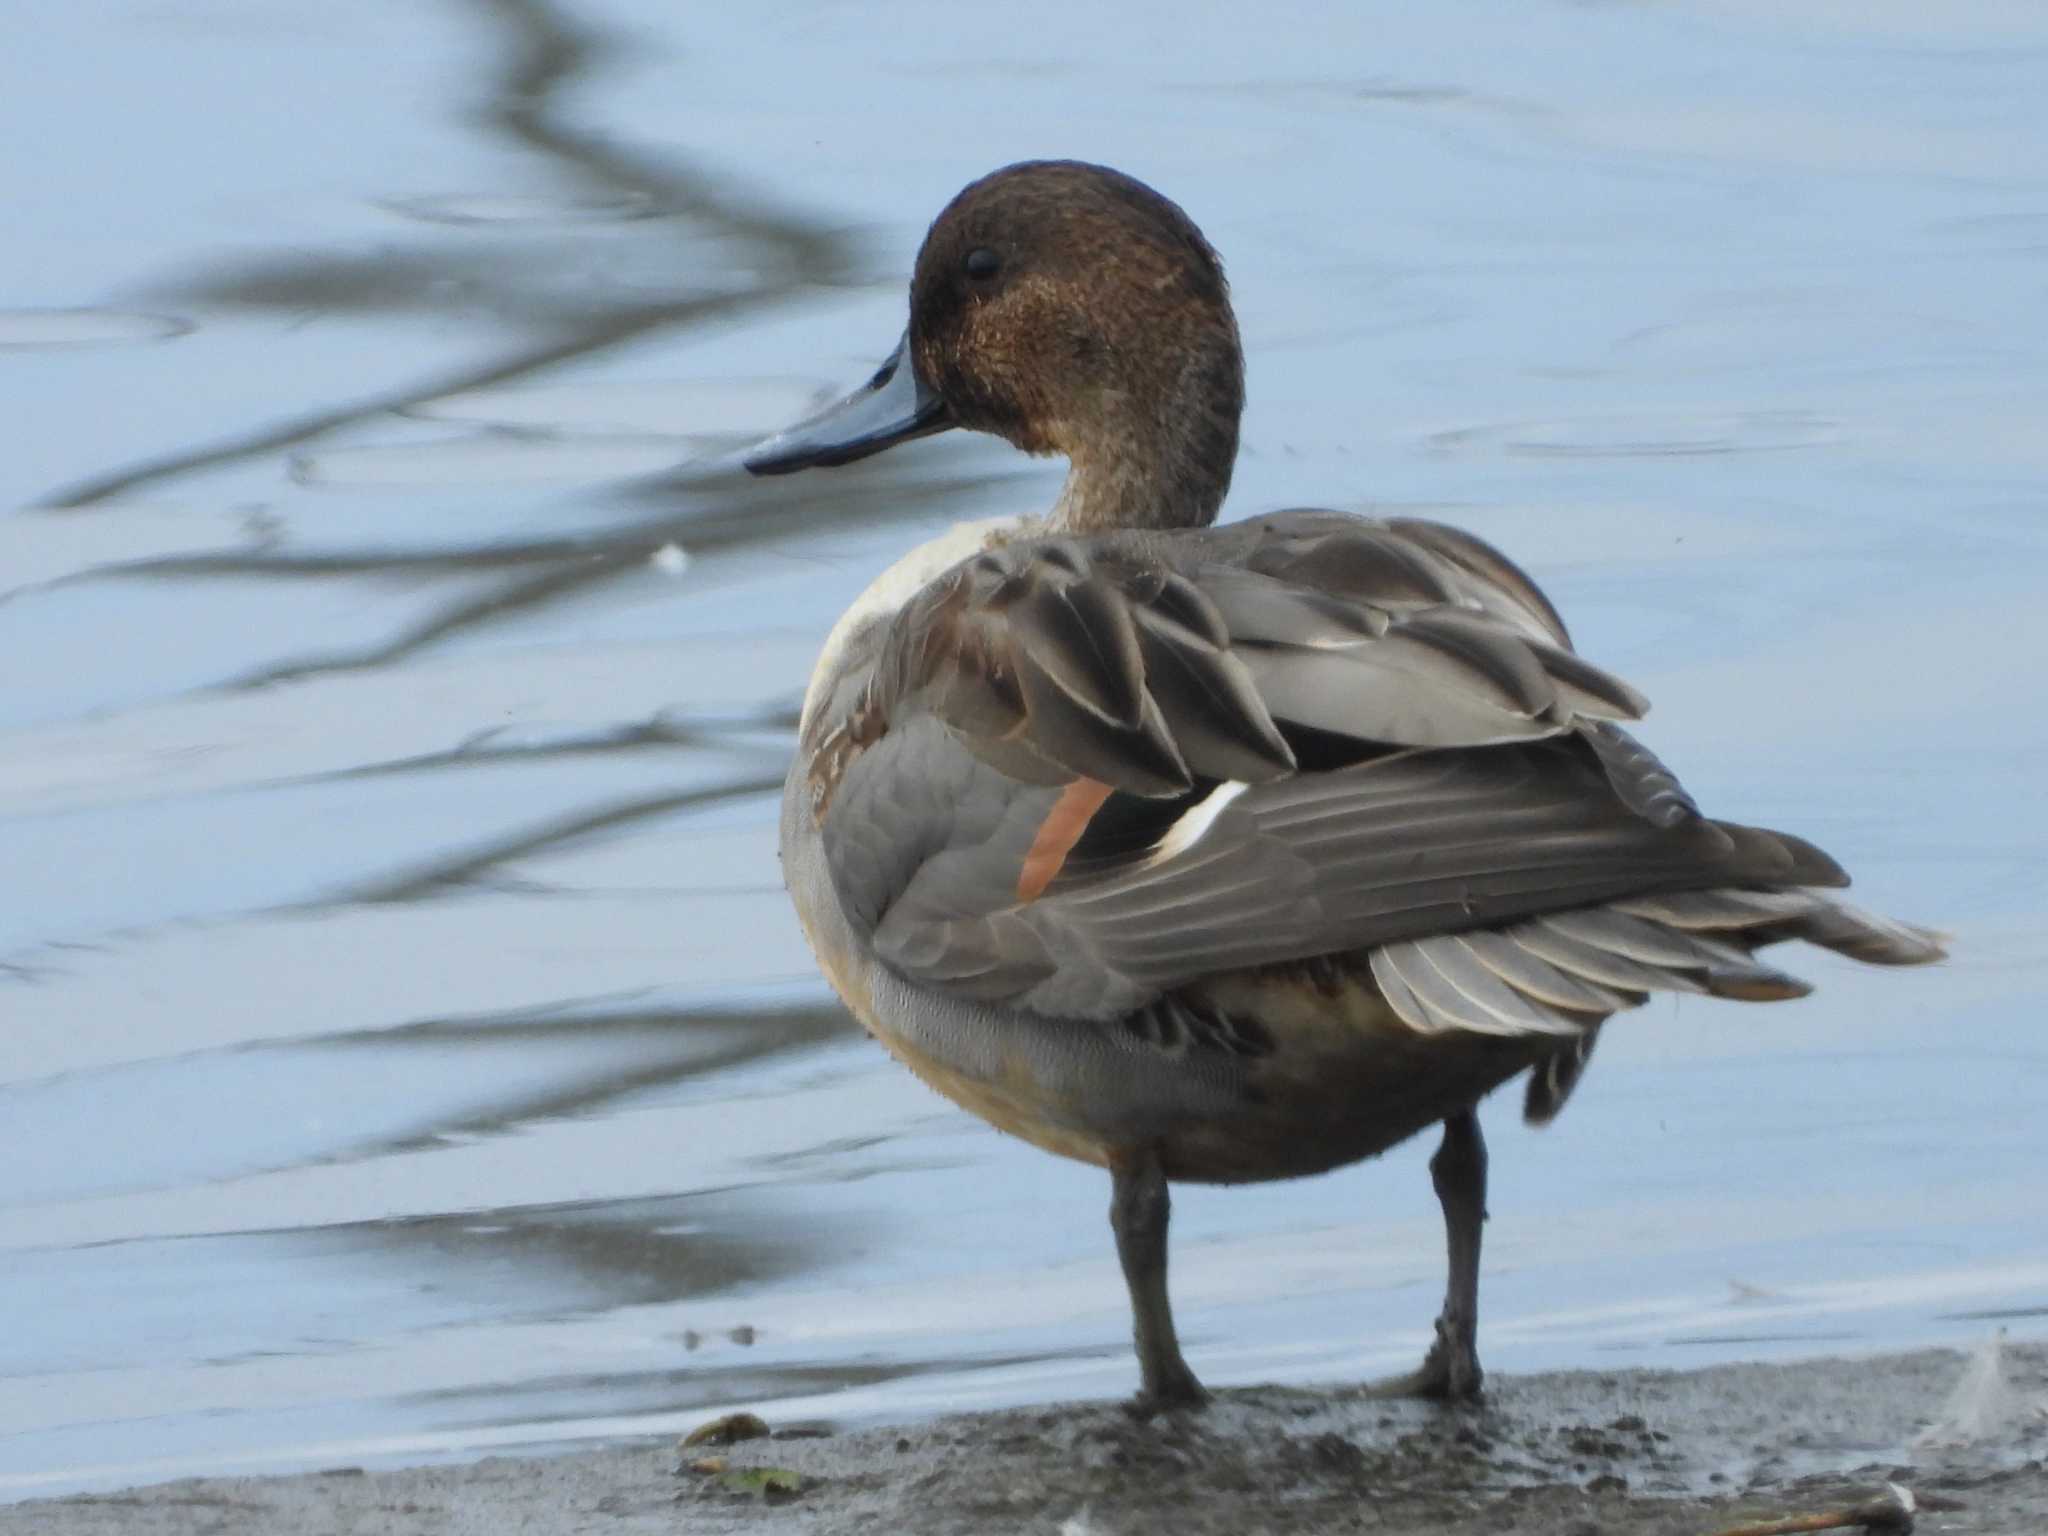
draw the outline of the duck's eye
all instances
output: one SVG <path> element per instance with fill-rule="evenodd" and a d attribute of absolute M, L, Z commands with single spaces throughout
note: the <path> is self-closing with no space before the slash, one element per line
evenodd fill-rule
<path fill-rule="evenodd" d="M 964 260 L 964 270 L 969 277 L 978 280 L 986 280 L 995 276 L 1001 268 L 1001 258 L 995 250 L 987 247 L 978 247 L 969 251 Z"/>

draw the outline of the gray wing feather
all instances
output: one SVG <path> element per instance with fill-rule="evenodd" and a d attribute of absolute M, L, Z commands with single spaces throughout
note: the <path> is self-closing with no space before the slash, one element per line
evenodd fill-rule
<path fill-rule="evenodd" d="M 1475 1033 L 1509 1036 L 1536 1034 L 1578 1035 L 1587 1025 L 1584 1017 L 1572 1017 L 1531 995 L 1511 989 L 1477 959 L 1456 936 L 1401 942 L 1372 951 L 1371 965 L 1376 979 L 1391 971 L 1405 983 L 1405 996 L 1420 1007 L 1417 1017 L 1402 1013 L 1404 1021 L 1425 1034 L 1454 1029 Z"/>
<path fill-rule="evenodd" d="M 1462 586 L 1480 606 L 1495 617 L 1553 641 L 1568 652 L 1572 646 L 1564 621 L 1537 585 L 1499 550 L 1457 527 L 1416 519 L 1396 518 L 1387 520 L 1387 527 L 1395 536 L 1426 549 L 1454 567 L 1468 579 Z"/>
<path fill-rule="evenodd" d="M 1584 719 L 1633 718 L 1645 707 L 1639 694 L 1572 654 L 1521 598 L 1489 588 L 1472 561 L 1461 565 L 1384 526 L 1328 513 L 1165 539 L 1141 534 L 1019 542 L 969 559 L 919 594 L 880 638 L 866 703 L 893 722 L 929 713 L 955 729 L 961 745 L 1030 783 L 1083 773 L 1131 794 L 1182 794 L 1198 776 L 1272 780 L 1297 767 L 1281 730 L 1287 723 L 1388 746 L 1446 746 L 1554 736 Z"/>
<path fill-rule="evenodd" d="M 1460 937 L 1475 956 L 1514 990 L 1548 1003 L 1556 1009 L 1581 1015 L 1585 1021 L 1596 1020 L 1637 1002 L 1640 994 L 1612 988 L 1572 974 L 1542 958 L 1506 933 L 1490 930 L 1477 930 Z"/>
<path fill-rule="evenodd" d="M 1581 735 L 1598 757 L 1614 789 L 1632 810 L 1658 825 L 1670 826 L 1701 814 L 1696 803 L 1666 766 L 1630 734 L 1608 720 L 1588 720 L 1581 726 Z"/>

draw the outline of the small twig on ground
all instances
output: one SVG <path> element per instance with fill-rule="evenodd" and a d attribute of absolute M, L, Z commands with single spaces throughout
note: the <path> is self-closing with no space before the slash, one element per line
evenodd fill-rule
<path fill-rule="evenodd" d="M 1951 1499 L 1917 1498 L 1911 1489 L 1895 1483 L 1887 1483 L 1885 1493 L 1855 1505 L 1815 1513 L 1742 1524 L 1717 1532 L 1714 1536 L 1785 1536 L 1848 1529 L 1893 1533 L 1903 1536 L 1912 1531 L 1917 1509 L 1954 1509 L 1963 1507 Z"/>

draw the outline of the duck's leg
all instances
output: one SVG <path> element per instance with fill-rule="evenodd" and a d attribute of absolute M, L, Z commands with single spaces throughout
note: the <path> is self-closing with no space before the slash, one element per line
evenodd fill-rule
<path fill-rule="evenodd" d="M 1436 1323 L 1436 1339 L 1418 1372 L 1381 1385 L 1380 1391 L 1450 1400 L 1477 1399 L 1484 1378 L 1475 1349 L 1481 1232 L 1486 1215 L 1487 1152 L 1475 1111 L 1465 1110 L 1445 1118 L 1442 1143 L 1430 1163 L 1433 1184 L 1444 1212 L 1449 1276 L 1443 1308 Z"/>
<path fill-rule="evenodd" d="M 1110 1160 L 1113 1187 L 1110 1218 L 1133 1309 L 1134 1338 L 1143 1381 L 1138 1401 L 1141 1406 L 1194 1406 L 1206 1401 L 1207 1394 L 1182 1357 L 1170 1309 L 1167 1286 L 1167 1237 L 1170 1207 L 1167 1183 L 1155 1151 L 1149 1148 Z"/>

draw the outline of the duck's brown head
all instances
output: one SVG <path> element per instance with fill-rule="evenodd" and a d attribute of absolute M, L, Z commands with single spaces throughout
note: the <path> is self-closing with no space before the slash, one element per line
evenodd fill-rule
<path fill-rule="evenodd" d="M 814 419 L 760 446 L 746 461 L 757 474 L 847 462 L 952 425 L 990 432 L 1031 453 L 1065 455 L 1073 467 L 1055 519 L 1070 530 L 1201 525 L 1212 520 L 1230 481 L 1243 402 L 1242 354 L 1220 261 L 1183 210 L 1147 186 L 1107 167 L 1058 161 L 1014 164 L 966 187 L 935 220 L 916 261 L 906 339 L 868 385 Z"/>

